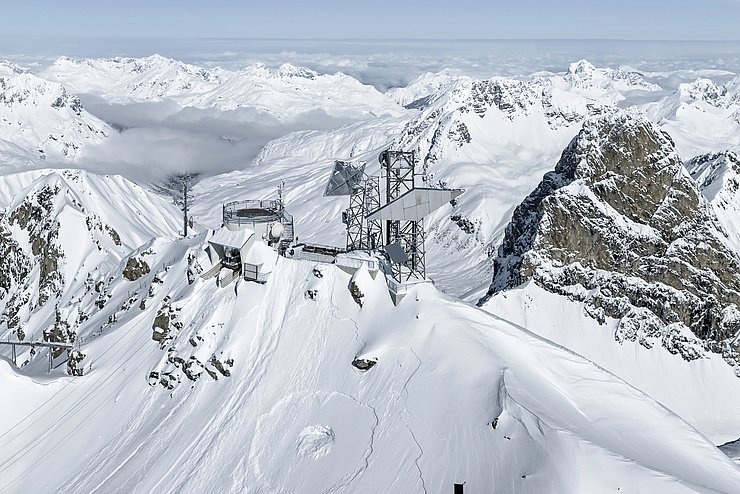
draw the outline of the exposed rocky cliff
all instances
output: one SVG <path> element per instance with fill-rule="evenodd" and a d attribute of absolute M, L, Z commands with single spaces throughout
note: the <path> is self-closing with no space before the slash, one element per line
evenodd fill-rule
<path fill-rule="evenodd" d="M 618 341 L 635 340 L 648 347 L 658 344 L 688 360 L 699 358 L 707 351 L 722 353 L 729 362 L 738 367 L 734 338 L 740 327 L 740 257 L 730 246 L 725 230 L 696 183 L 684 168 L 670 136 L 648 121 L 623 113 L 589 120 L 564 151 L 554 171 L 547 173 L 540 184 L 516 209 L 494 263 L 494 276 L 489 296 L 531 280 L 550 291 L 584 302 L 591 317 L 602 320 L 607 316 L 621 319 L 615 337 Z"/>

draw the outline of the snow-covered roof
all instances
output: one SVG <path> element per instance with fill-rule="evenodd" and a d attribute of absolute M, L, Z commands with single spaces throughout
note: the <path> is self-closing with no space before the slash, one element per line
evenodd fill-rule
<path fill-rule="evenodd" d="M 222 227 L 214 232 L 213 236 L 208 241 L 212 243 L 238 249 L 241 249 L 254 234 L 253 230 L 247 228 L 240 230 L 230 230 L 226 227 Z"/>
<path fill-rule="evenodd" d="M 262 242 L 256 242 L 253 246 L 242 260 L 245 263 L 262 267 L 260 271 L 263 273 L 270 273 L 277 260 L 278 255 L 275 249 L 272 248 Z"/>

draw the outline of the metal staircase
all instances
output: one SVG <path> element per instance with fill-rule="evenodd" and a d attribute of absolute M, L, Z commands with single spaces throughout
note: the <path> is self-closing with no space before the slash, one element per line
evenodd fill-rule
<path fill-rule="evenodd" d="M 220 261 L 215 264 L 207 271 L 201 275 L 202 280 L 207 280 L 212 278 L 218 275 L 222 267 L 222 265 Z"/>
<path fill-rule="evenodd" d="M 293 243 L 295 238 L 295 233 L 294 228 L 293 217 L 284 210 L 282 212 L 284 220 L 283 225 L 284 228 L 281 240 L 280 240 L 278 249 L 280 254 L 284 254 Z"/>
<path fill-rule="evenodd" d="M 231 273 L 227 274 L 227 276 L 220 280 L 219 281 L 219 286 L 223 288 L 224 287 L 226 287 L 236 280 L 240 276 L 241 272 L 241 269 L 236 269 L 231 271 Z"/>

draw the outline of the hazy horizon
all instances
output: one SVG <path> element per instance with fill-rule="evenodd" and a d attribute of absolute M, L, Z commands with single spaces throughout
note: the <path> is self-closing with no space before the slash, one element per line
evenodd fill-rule
<path fill-rule="evenodd" d="M 320 73 L 343 72 L 382 90 L 405 85 L 423 73 L 451 69 L 479 78 L 496 76 L 523 77 L 539 71 L 565 72 L 571 62 L 586 59 L 598 66 L 615 68 L 626 65 L 638 70 L 653 72 L 682 70 L 687 71 L 715 70 L 740 73 L 740 43 L 725 41 L 680 41 L 499 39 L 495 40 L 383 40 L 355 39 L 336 40 L 257 38 L 142 38 L 127 37 L 73 38 L 68 37 L 4 36 L 0 37 L 0 57 L 35 71 L 41 70 L 62 55 L 77 58 L 143 57 L 156 54 L 201 66 L 237 69 L 258 63 L 275 67 L 285 63 L 308 67 Z"/>

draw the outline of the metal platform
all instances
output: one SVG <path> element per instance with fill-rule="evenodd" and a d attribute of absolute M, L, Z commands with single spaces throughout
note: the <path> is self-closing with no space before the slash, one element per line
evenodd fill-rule
<path fill-rule="evenodd" d="M 236 201 L 223 205 L 223 220 L 224 224 L 242 224 L 265 223 L 279 220 L 284 217 L 284 210 L 280 201 L 270 200 L 247 200 L 243 201 Z"/>

